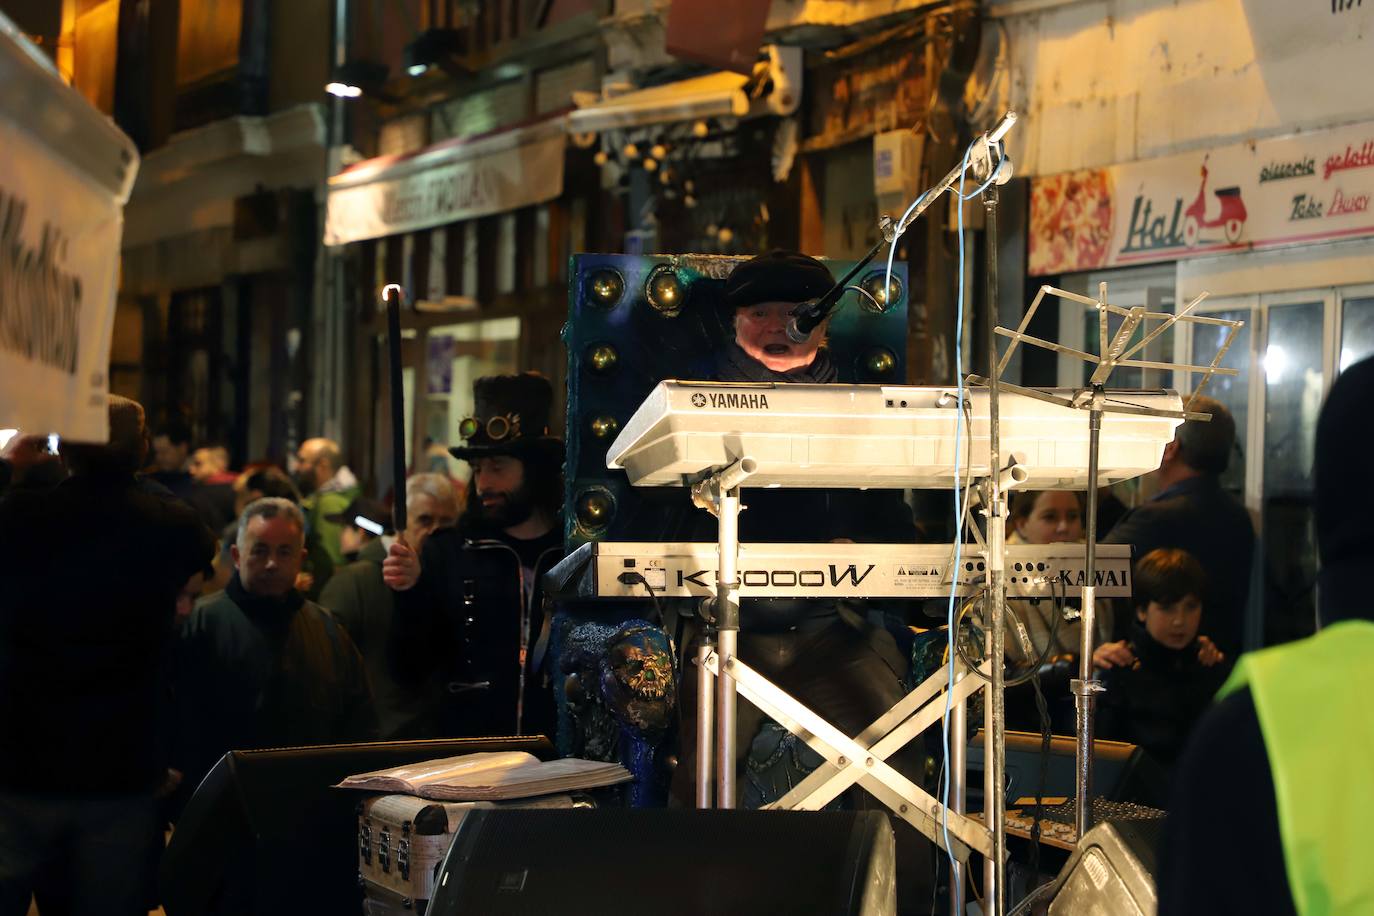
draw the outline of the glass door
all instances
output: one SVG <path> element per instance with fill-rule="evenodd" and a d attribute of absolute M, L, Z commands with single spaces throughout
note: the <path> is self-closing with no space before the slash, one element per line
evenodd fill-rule
<path fill-rule="evenodd" d="M 1263 390 L 1263 443 L 1261 481 L 1261 520 L 1263 568 L 1264 644 L 1276 644 L 1309 635 L 1315 630 L 1315 592 L 1317 571 L 1312 472 L 1317 420 L 1331 376 L 1330 333 L 1334 326 L 1334 293 L 1328 290 L 1261 297 L 1265 318 L 1265 347 L 1262 360 Z"/>
<path fill-rule="evenodd" d="M 1339 310 L 1340 320 L 1338 353 L 1339 357 L 1339 370 L 1343 371 L 1356 362 L 1374 355 L 1374 286 L 1348 288 L 1340 291 L 1341 300 Z"/>

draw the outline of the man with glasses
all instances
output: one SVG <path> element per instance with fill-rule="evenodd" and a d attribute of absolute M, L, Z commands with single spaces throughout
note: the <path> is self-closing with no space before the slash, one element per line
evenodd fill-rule
<path fill-rule="evenodd" d="M 345 554 L 356 559 L 336 572 L 320 595 L 320 604 L 332 612 L 347 630 L 364 658 L 376 701 L 381 736 L 385 741 L 437 737 L 435 678 L 418 683 L 393 676 L 389 656 L 397 595 L 385 585 L 381 567 L 394 540 L 390 513 L 383 505 L 361 496 L 333 520 L 343 526 L 342 542 Z M 407 525 L 404 533 L 406 541 L 417 553 L 432 532 L 456 525 L 460 504 L 450 480 L 444 474 L 415 474 L 406 481 Z"/>

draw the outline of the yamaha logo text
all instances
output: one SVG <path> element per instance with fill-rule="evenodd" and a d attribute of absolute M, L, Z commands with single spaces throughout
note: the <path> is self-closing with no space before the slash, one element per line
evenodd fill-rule
<path fill-rule="evenodd" d="M 693 394 L 692 399 L 693 406 L 704 407 L 708 398 L 711 409 L 754 410 L 765 410 L 770 408 L 765 394 L 758 393 L 724 392 L 711 392 L 704 398 L 699 394 Z"/>

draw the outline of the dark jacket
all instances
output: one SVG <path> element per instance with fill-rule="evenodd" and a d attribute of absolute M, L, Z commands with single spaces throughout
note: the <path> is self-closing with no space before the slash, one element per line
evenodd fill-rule
<path fill-rule="evenodd" d="M 549 534 L 537 544 L 517 544 L 503 532 L 474 525 L 437 531 L 426 540 L 421 554 L 421 576 L 414 588 L 397 594 L 397 619 L 392 635 L 393 675 L 401 682 L 415 683 L 437 672 L 442 684 L 441 733 L 449 737 L 554 733 L 553 700 L 545 662 L 549 616 L 545 612 L 541 582 L 543 574 L 564 556 L 561 517 Z M 536 552 L 532 600 L 528 593 L 519 550 L 529 553 Z"/>
<path fill-rule="evenodd" d="M 1248 686 L 1228 695 L 1204 714 L 1176 768 L 1160 850 L 1157 877 L 1160 913 L 1188 916 L 1283 916 L 1296 913 L 1284 859 L 1273 774 L 1252 695 Z"/>
<path fill-rule="evenodd" d="M 381 737 L 385 740 L 437 737 L 436 707 L 437 681 L 434 677 L 420 683 L 400 683 L 392 675 L 388 656 L 397 596 L 382 580 L 382 563 L 386 556 L 386 547 L 379 537 L 365 545 L 359 553 L 358 560 L 336 571 L 322 592 L 320 602 L 346 629 L 364 659 L 374 695 Z"/>
<path fill-rule="evenodd" d="M 177 593 L 189 577 L 206 566 L 214 551 L 214 537 L 185 503 L 141 490 L 132 476 L 76 476 L 47 491 L 15 490 L 0 502 L 0 750 L 0 787 L 8 790 L 109 793 L 146 791 L 160 784 L 166 767 L 157 740 L 162 658 L 170 640 Z"/>
<path fill-rule="evenodd" d="M 173 758 L 191 788 L 227 750 L 336 743 L 374 739 L 378 731 L 365 666 L 347 631 L 325 610 L 293 591 L 282 599 L 248 595 L 235 572 L 224 592 L 200 600 L 183 628 L 176 655 L 174 688 L 178 713 Z"/>
<path fill-rule="evenodd" d="M 1100 737 L 1129 742 L 1140 746 L 1167 770 L 1173 768 L 1194 726 L 1225 680 L 1231 666 L 1227 661 L 1207 668 L 1198 661 L 1198 644 L 1196 640 L 1183 649 L 1175 650 L 1156 642 L 1138 622 L 1133 628 L 1130 646 L 1138 661 L 1136 668 L 1113 668 L 1102 677 L 1106 692 L 1101 696 L 1098 729 Z"/>
<path fill-rule="evenodd" d="M 1254 545 L 1254 530 L 1246 509 L 1210 475 L 1181 481 L 1125 515 L 1104 540 L 1104 544 L 1133 544 L 1135 560 L 1158 548 L 1178 548 L 1191 553 L 1206 571 L 1208 583 L 1203 600 L 1204 612 L 1201 628 L 1229 658 L 1236 658 L 1241 651 Z M 1119 630 L 1118 639 L 1127 635 Z"/>

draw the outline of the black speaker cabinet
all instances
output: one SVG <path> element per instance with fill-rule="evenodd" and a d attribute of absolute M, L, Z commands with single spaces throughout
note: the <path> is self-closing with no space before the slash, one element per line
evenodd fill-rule
<path fill-rule="evenodd" d="M 486 810 L 472 812 L 464 821 L 443 864 L 427 916 L 465 916 L 469 914 L 601 914 L 642 909 L 655 915 L 776 913 L 895 914 L 895 846 L 892 826 L 882 812 L 701 811 L 686 809 L 601 809 L 558 811 Z"/>
<path fill-rule="evenodd" d="M 1163 827 L 1163 820 L 1147 821 L 1105 821 L 1090 830 L 1072 854 L 1051 888 L 1048 916 L 1069 916 L 1100 913 L 1116 916 L 1154 916 L 1157 908 L 1157 897 L 1154 879 L 1156 852 Z"/>
<path fill-rule="evenodd" d="M 555 756 L 551 743 L 544 736 L 403 741 L 229 752 L 207 774 L 180 815 L 160 867 L 160 891 L 167 916 L 231 915 L 236 916 L 293 916 L 304 913 L 354 914 L 362 911 L 362 892 L 358 885 L 357 806 L 366 794 L 331 787 L 349 775 L 415 762 L 482 751 L 524 750 L 544 760 Z"/>

